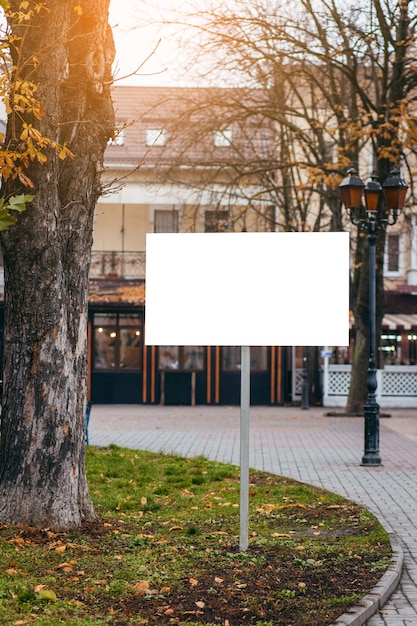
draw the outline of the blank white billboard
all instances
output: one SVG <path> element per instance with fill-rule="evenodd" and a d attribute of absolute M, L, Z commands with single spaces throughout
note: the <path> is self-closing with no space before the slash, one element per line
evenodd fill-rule
<path fill-rule="evenodd" d="M 226 345 L 230 346 L 297 345 L 309 346 L 332 345 L 344 346 L 349 344 L 349 233 L 309 233 L 228 233 L 148 234 L 146 245 L 146 285 L 145 340 L 147 345 Z"/>

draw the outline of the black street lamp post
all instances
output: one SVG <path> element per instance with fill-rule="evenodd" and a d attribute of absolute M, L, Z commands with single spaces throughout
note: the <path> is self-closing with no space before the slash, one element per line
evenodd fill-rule
<path fill-rule="evenodd" d="M 405 181 L 401 179 L 399 170 L 393 170 L 382 187 L 373 173 L 369 182 L 365 185 L 352 167 L 347 173 L 348 175 L 339 186 L 351 222 L 366 232 L 369 246 L 369 352 L 367 386 L 368 391 L 367 400 L 364 406 L 365 428 L 365 448 L 361 464 L 365 466 L 377 466 L 381 464 L 381 457 L 379 451 L 379 406 L 376 400 L 377 378 L 377 373 L 375 361 L 376 341 L 376 247 L 378 231 L 396 223 L 399 213 L 403 209 L 407 186 Z M 361 202 L 364 194 L 365 206 Z"/>

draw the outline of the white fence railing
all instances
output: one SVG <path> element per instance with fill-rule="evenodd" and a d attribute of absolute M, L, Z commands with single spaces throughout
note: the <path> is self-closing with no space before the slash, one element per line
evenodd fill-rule
<path fill-rule="evenodd" d="M 417 408 L 417 366 L 387 366 L 382 370 L 377 370 L 377 401 L 382 407 L 393 408 Z M 326 407 L 338 407 L 345 406 L 349 390 L 351 371 L 351 365 L 330 365 L 323 371 L 323 405 Z"/>

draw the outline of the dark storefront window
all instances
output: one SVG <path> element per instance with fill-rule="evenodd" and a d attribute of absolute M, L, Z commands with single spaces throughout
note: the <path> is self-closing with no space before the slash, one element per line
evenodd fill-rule
<path fill-rule="evenodd" d="M 381 343 L 379 348 L 382 359 L 381 368 L 385 365 L 391 365 L 398 364 L 401 360 L 400 356 L 401 352 L 401 332 L 395 331 L 386 331 L 381 334 Z"/>
<path fill-rule="evenodd" d="M 94 320 L 94 369 L 99 370 L 138 370 L 142 368 L 142 320 L 140 315 L 134 314 L 108 313 L 110 314 L 95 315 Z"/>
<path fill-rule="evenodd" d="M 228 346 L 222 348 L 222 371 L 240 371 L 241 367 L 241 347 L 237 346 Z M 266 371 L 268 368 L 267 347 L 263 346 L 252 346 L 250 349 L 250 365 L 251 371 Z"/>
<path fill-rule="evenodd" d="M 204 348 L 201 346 L 161 346 L 159 349 L 159 370 L 204 370 Z"/>

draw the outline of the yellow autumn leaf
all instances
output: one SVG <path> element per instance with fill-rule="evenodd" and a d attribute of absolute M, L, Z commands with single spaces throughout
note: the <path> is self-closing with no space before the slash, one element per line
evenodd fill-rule
<path fill-rule="evenodd" d="M 72 153 L 66 145 L 63 145 L 60 150 L 59 153 L 59 158 L 62 160 L 66 159 L 67 157 L 70 158 L 75 158 L 75 156 L 73 152 Z"/>
<path fill-rule="evenodd" d="M 20 135 L 20 139 L 23 141 L 25 141 L 28 139 L 29 133 L 28 127 L 25 123 L 23 126 L 23 129 Z"/>
<path fill-rule="evenodd" d="M 46 155 L 41 152 L 37 152 L 36 157 L 37 161 L 40 163 L 46 163 L 47 161 L 48 160 Z"/>
<path fill-rule="evenodd" d="M 51 602 L 55 602 L 57 601 L 57 597 L 55 592 L 49 589 L 40 589 L 37 593 L 38 599 L 43 600 Z"/>
<path fill-rule="evenodd" d="M 190 578 L 189 581 L 190 585 L 193 587 L 197 585 L 198 584 L 198 580 L 193 578 Z"/>
<path fill-rule="evenodd" d="M 34 188 L 34 184 L 33 183 L 28 176 L 25 175 L 22 171 L 18 171 L 17 176 L 20 181 L 26 186 L 30 188 Z"/>

